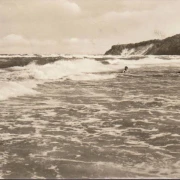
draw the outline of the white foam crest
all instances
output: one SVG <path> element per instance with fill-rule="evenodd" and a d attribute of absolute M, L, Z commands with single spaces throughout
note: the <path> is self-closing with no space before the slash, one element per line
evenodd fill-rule
<path fill-rule="evenodd" d="M 34 54 L 2 54 L 1 53 L 0 58 L 9 58 L 22 57 L 35 57 L 38 55 Z"/>
<path fill-rule="evenodd" d="M 60 54 L 42 54 L 39 56 L 44 57 L 58 57 L 62 55 Z"/>
<path fill-rule="evenodd" d="M 0 100 L 5 100 L 11 97 L 15 97 L 25 95 L 34 95 L 38 93 L 38 92 L 32 89 L 36 87 L 36 84 L 29 81 L 21 82 L 15 82 L 12 81 L 8 82 L 0 82 L 1 86 L 0 91 Z"/>
<path fill-rule="evenodd" d="M 119 68 L 123 68 L 128 65 L 129 68 L 138 68 L 142 66 L 138 65 L 136 60 L 125 60 L 119 59 L 115 59 L 113 60 L 105 60 L 111 65 L 115 65 L 113 66 L 117 65 L 116 66 L 118 65 Z"/>
<path fill-rule="evenodd" d="M 122 58 L 124 56 L 120 55 L 105 55 L 102 57 L 106 58 L 115 59 Z"/>
<path fill-rule="evenodd" d="M 87 73 L 104 72 L 111 71 L 114 69 L 119 69 L 119 67 L 115 66 L 111 66 L 105 65 L 100 62 L 93 60 L 85 59 L 87 60 L 79 59 L 81 60 L 65 61 L 61 60 L 51 64 L 46 64 L 42 66 L 41 66 L 34 64 L 29 65 L 23 68 L 26 69 L 28 72 L 29 76 L 30 76 L 36 79 L 52 80 L 59 79 L 63 77 L 68 77 L 69 79 L 70 75 L 73 79 L 73 75 L 78 75 L 85 76 L 87 77 L 80 77 L 81 80 L 81 78 L 85 80 L 88 79 L 98 79 L 98 78 L 102 79 L 105 77 L 106 80 L 107 76 L 102 77 L 99 75 L 83 75 L 83 73 Z M 74 79 L 78 78 L 76 77 L 74 76 Z M 110 78 L 108 77 L 112 78 L 112 76 L 107 77 Z"/>
<path fill-rule="evenodd" d="M 43 65 L 37 65 L 34 63 L 24 67 L 14 67 L 10 69 L 14 71 L 7 71 L 1 79 L 0 98 L 0 100 L 5 100 L 11 97 L 15 97 L 25 95 L 33 95 L 37 93 L 34 89 L 33 91 L 34 85 L 35 85 L 40 83 L 40 82 L 36 80 L 40 80 L 42 84 L 44 81 L 43 82 L 42 80 L 48 81 L 50 80 L 65 79 L 69 78 L 73 80 L 99 80 L 113 78 L 115 77 L 115 75 L 109 74 L 101 74 L 103 75 L 97 74 L 93 74 L 91 73 L 98 72 L 103 72 L 112 71 L 113 67 L 111 66 L 105 65 L 100 62 L 93 60 L 85 59 L 82 59 L 78 60 L 64 61 L 62 60 L 54 62 L 56 63 L 51 63 Z M 7 79 L 11 79 L 13 81 L 7 81 Z M 32 80 L 28 80 L 29 78 L 34 79 Z M 19 80 L 19 79 L 24 81 L 16 81 Z"/>
<path fill-rule="evenodd" d="M 84 81 L 92 80 L 96 80 L 94 81 L 99 80 L 110 79 L 115 78 L 116 75 L 112 74 L 107 74 L 109 75 L 105 74 L 107 75 L 92 74 L 88 74 L 82 75 L 84 74 L 81 74 L 77 75 L 73 75 L 69 77 L 71 80 L 76 80 L 74 81 L 82 80 L 80 81 L 86 80 Z"/>
<path fill-rule="evenodd" d="M 170 60 L 161 59 L 157 57 L 153 56 L 154 57 L 151 56 L 147 57 L 143 59 L 137 60 L 135 60 L 131 59 L 133 60 L 118 59 L 114 59 L 106 60 L 109 64 L 114 65 L 119 65 L 117 66 L 124 68 L 122 67 L 127 66 L 131 68 L 138 68 L 144 66 L 152 66 L 156 65 L 156 66 L 160 65 L 158 66 L 176 66 L 180 67 L 180 59 L 178 58 L 173 58 Z"/>
<path fill-rule="evenodd" d="M 171 133 L 161 133 L 157 134 L 152 134 L 150 138 L 148 139 L 155 139 L 161 137 L 168 136 L 166 135 L 171 135 Z"/>
<path fill-rule="evenodd" d="M 80 59 L 87 58 L 92 58 L 90 59 L 95 58 L 102 58 L 106 56 L 104 55 L 95 55 L 85 54 L 79 55 L 81 54 L 75 54 L 71 55 L 65 54 L 61 54 L 61 57 L 68 58 L 76 58 Z"/>

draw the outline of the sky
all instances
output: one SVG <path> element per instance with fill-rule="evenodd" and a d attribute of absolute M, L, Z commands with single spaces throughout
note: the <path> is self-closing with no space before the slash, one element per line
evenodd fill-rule
<path fill-rule="evenodd" d="M 180 0 L 0 0 L 0 54 L 11 54 L 26 53 L 31 54 L 35 53 L 44 54 L 58 53 L 67 54 L 103 54 L 115 44 L 122 44 L 138 42 L 151 39 L 161 39 L 180 33 L 180 13 L 179 9 L 180 5 Z"/>

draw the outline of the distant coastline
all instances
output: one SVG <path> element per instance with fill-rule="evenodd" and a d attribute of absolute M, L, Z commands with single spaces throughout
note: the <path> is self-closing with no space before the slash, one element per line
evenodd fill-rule
<path fill-rule="evenodd" d="M 124 44 L 118 45 L 113 45 L 110 50 L 106 51 L 105 54 L 106 55 L 180 55 L 180 34 L 178 34 L 171 37 L 166 38 L 161 40 L 157 39 L 145 41 L 137 43 Z"/>

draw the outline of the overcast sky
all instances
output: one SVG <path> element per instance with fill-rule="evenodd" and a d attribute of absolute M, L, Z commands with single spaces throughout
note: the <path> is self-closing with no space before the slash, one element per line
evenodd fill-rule
<path fill-rule="evenodd" d="M 158 38 L 164 38 L 175 34 L 180 33 L 180 0 L 0 0 L 0 53 L 50 53 L 101 54 L 108 50 L 112 45 L 116 44 L 129 43 Z"/>

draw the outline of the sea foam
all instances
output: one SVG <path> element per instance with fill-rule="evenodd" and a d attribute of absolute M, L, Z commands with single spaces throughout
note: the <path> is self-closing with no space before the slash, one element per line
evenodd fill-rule
<path fill-rule="evenodd" d="M 108 66 L 97 61 L 93 60 L 86 59 L 86 60 L 81 59 L 79 60 L 70 60 L 72 61 L 65 60 L 67 61 L 62 60 L 49 64 L 42 65 L 40 66 L 35 64 L 31 64 L 23 68 L 21 69 L 23 69 L 29 73 L 29 76 L 33 77 L 35 79 L 54 80 L 59 79 L 63 77 L 70 77 L 73 75 L 80 75 L 84 76 L 85 75 L 81 73 L 88 73 L 105 72 L 119 69 L 119 67 L 110 65 Z M 101 75 L 97 76 L 96 75 L 92 75 L 87 78 L 85 78 L 85 80 L 89 79 L 90 80 L 92 76 L 92 79 L 99 77 L 101 80 Z M 109 76 L 110 78 L 112 77 L 110 76 Z"/>
<path fill-rule="evenodd" d="M 0 91 L 0 100 L 5 100 L 11 97 L 15 97 L 25 95 L 34 95 L 38 93 L 38 92 L 32 89 L 37 86 L 35 84 L 35 83 L 29 81 L 23 82 L 15 82 L 11 81 L 13 82 L 0 82 L 1 86 Z"/>
<path fill-rule="evenodd" d="M 1 87 L 0 90 L 0 100 L 4 100 L 11 97 L 15 97 L 23 95 L 34 95 L 38 93 L 34 89 L 37 84 L 51 81 L 55 80 L 59 80 L 63 81 L 68 79 L 72 80 L 81 81 L 85 81 L 109 79 L 117 77 L 117 73 L 110 73 L 113 72 L 118 72 L 126 66 L 128 66 L 130 69 L 143 67 L 146 66 L 154 67 L 159 66 L 171 66 L 180 67 L 180 63 L 179 56 L 140 56 L 134 57 L 136 56 L 122 57 L 114 56 L 113 58 L 110 56 L 91 56 L 83 55 L 81 56 L 75 56 L 81 59 L 74 59 L 68 60 L 58 59 L 54 62 L 39 65 L 33 62 L 28 65 L 24 66 L 17 66 L 9 68 L 5 68 L 0 70 L 1 75 L 0 80 Z M 135 60 L 136 58 L 140 58 L 139 60 Z M 94 57 L 96 59 L 90 59 Z M 103 57 L 104 59 L 100 59 Z"/>

